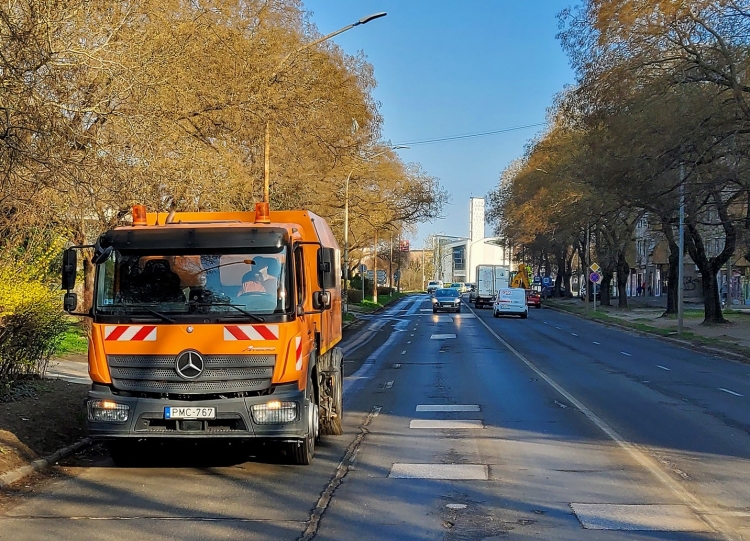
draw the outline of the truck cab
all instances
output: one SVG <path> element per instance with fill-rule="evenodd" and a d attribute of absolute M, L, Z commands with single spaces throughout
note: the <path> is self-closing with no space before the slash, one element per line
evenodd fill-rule
<path fill-rule="evenodd" d="M 254 213 L 183 213 L 170 216 L 134 212 L 134 225 L 116 228 L 102 234 L 94 246 L 70 248 L 65 255 L 63 275 L 66 309 L 73 314 L 78 300 L 71 291 L 75 281 L 77 249 L 93 248 L 95 269 L 92 307 L 84 314 L 92 319 L 88 359 L 92 386 L 86 403 L 90 436 L 107 441 L 115 461 L 132 453 L 131 442 L 147 439 L 175 438 L 184 439 L 213 438 L 274 441 L 284 445 L 291 463 L 309 464 L 320 434 L 341 434 L 343 357 L 336 345 L 341 340 L 341 290 L 338 246 L 325 220 L 307 211 L 270 212 L 262 207 Z"/>

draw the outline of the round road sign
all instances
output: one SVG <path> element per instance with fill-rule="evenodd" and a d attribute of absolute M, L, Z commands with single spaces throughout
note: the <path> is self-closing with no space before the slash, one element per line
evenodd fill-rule
<path fill-rule="evenodd" d="M 591 272 L 589 276 L 590 281 L 597 284 L 601 283 L 602 279 L 602 277 L 599 273 L 595 272 Z"/>

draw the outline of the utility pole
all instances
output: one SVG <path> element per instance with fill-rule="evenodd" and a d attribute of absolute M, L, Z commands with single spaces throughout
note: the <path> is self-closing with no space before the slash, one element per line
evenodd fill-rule
<path fill-rule="evenodd" d="M 590 288 L 589 285 L 590 261 L 589 263 L 590 255 L 590 223 L 587 219 L 586 238 L 585 242 L 586 248 L 586 253 L 584 254 L 585 274 L 585 289 L 586 293 L 585 302 L 585 312 L 588 313 Z"/>
<path fill-rule="evenodd" d="M 378 275 L 377 273 L 378 269 L 377 264 L 378 252 L 377 248 L 378 244 L 378 234 L 377 229 L 375 229 L 374 238 L 373 263 L 373 303 L 377 304 L 378 300 L 377 294 L 378 282 Z"/>
<path fill-rule="evenodd" d="M 679 256 L 678 261 L 678 291 L 677 308 L 678 312 L 677 331 L 678 335 L 681 335 L 683 331 L 683 324 L 684 312 L 683 308 L 684 286 L 684 194 L 684 188 L 685 174 L 684 163 L 680 164 L 680 179 L 679 194 L 680 204 L 679 209 L 678 252 Z"/>

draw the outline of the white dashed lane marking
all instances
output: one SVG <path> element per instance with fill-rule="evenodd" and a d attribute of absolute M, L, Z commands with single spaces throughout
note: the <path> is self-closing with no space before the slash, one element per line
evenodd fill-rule
<path fill-rule="evenodd" d="M 659 368 L 666 371 L 671 371 L 671 369 L 667 367 L 660 365 L 655 365 Z"/>
<path fill-rule="evenodd" d="M 439 340 L 454 339 L 456 338 L 456 334 L 432 334 L 430 337 L 431 340 Z"/>
<path fill-rule="evenodd" d="M 632 356 L 632 355 L 624 351 L 621 351 L 620 353 L 626 356 Z"/>
<path fill-rule="evenodd" d="M 456 405 L 436 404 L 434 405 L 416 405 L 416 411 L 431 412 L 480 412 L 480 405 Z"/>
<path fill-rule="evenodd" d="M 580 336 L 576 333 L 571 333 L 572 335 L 577 337 Z"/>
<path fill-rule="evenodd" d="M 593 341 L 593 344 L 600 345 L 601 345 L 599 342 L 595 341 Z"/>
<path fill-rule="evenodd" d="M 719 390 L 738 397 L 743 397 L 743 395 L 734 391 L 727 389 L 723 388 L 719 388 Z"/>
<path fill-rule="evenodd" d="M 410 421 L 409 428 L 414 429 L 483 429 L 483 420 L 436 420 L 414 419 Z"/>
<path fill-rule="evenodd" d="M 412 479 L 466 480 L 488 480 L 488 466 L 477 464 L 426 464 L 394 463 L 389 474 L 389 478 Z"/>

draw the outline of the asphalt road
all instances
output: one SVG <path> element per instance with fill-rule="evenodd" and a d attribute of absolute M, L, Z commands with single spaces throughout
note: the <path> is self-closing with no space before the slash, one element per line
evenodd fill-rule
<path fill-rule="evenodd" d="M 529 319 L 493 318 L 489 309 L 433 316 L 427 295 L 410 297 L 346 333 L 345 436 L 325 438 L 311 467 L 279 464 L 272 452 L 238 446 L 184 446 L 157 453 L 143 468 L 115 468 L 106 456 L 66 468 L 67 478 L 45 485 L 39 494 L 23 498 L 0 515 L 0 539 L 25 540 L 57 539 L 320 540 L 492 540 L 497 539 L 656 540 L 750 539 L 750 407 L 750 367 L 678 348 L 668 343 L 604 327 L 552 310 L 531 310 Z"/>

